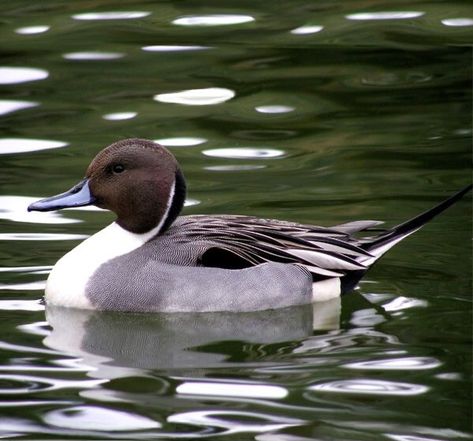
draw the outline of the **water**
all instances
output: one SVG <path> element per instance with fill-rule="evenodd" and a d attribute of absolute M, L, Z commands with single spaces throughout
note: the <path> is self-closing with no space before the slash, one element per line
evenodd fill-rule
<path fill-rule="evenodd" d="M 382 219 L 392 225 L 428 208 L 471 181 L 471 49 L 473 16 L 469 2 L 378 3 L 293 1 L 288 3 L 220 2 L 76 2 L 16 0 L 2 6 L 0 82 L 0 357 L 0 436 L 19 439 L 122 439 L 193 438 L 279 440 L 392 440 L 397 441 L 460 440 L 471 438 L 471 199 L 464 200 L 385 256 L 353 294 L 328 304 L 246 314 L 105 314 L 47 308 L 40 302 L 45 278 L 56 260 L 80 241 L 114 219 L 110 213 L 94 210 L 70 210 L 57 213 L 26 213 L 25 208 L 32 200 L 67 190 L 81 178 L 91 157 L 105 145 L 128 136 L 158 139 L 175 153 L 184 168 L 190 189 L 185 213 L 242 213 L 329 225 L 355 219 Z"/>

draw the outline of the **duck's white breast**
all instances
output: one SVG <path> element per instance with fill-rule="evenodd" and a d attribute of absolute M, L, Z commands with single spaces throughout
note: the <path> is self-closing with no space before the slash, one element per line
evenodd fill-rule
<path fill-rule="evenodd" d="M 156 228 L 145 234 L 134 234 L 122 228 L 114 222 L 105 228 L 84 241 L 60 259 L 53 268 L 47 281 L 45 295 L 47 303 L 69 307 L 92 309 L 94 308 L 86 296 L 86 285 L 96 270 L 103 264 L 114 258 L 128 253 L 141 246 L 157 233 Z"/>

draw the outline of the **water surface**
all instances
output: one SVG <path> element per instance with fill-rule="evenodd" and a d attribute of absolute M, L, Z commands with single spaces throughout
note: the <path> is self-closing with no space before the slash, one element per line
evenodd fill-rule
<path fill-rule="evenodd" d="M 114 218 L 109 212 L 87 209 L 48 213 L 26 213 L 26 208 L 33 200 L 67 190 L 81 178 L 91 157 L 111 142 L 127 137 L 154 138 L 173 151 L 183 166 L 190 188 L 185 213 L 239 213 L 329 225 L 357 219 L 381 219 L 391 226 L 423 211 L 471 181 L 471 101 L 473 16 L 469 2 L 323 2 L 293 1 L 288 3 L 220 2 L 78 2 L 17 0 L 2 7 L 0 78 L 0 436 L 19 439 L 121 439 L 194 438 L 278 440 L 462 440 L 471 438 L 471 198 L 467 198 L 387 254 L 351 295 L 327 304 L 247 314 L 113 314 L 46 308 L 41 302 L 45 278 L 59 257 Z"/>

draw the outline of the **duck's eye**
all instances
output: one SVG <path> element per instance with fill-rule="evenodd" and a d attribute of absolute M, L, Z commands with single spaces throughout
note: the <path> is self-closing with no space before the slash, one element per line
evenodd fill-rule
<path fill-rule="evenodd" d="M 116 164 L 112 166 L 112 169 L 113 173 L 117 173 L 115 174 L 122 173 L 125 169 L 125 167 L 121 164 Z"/>

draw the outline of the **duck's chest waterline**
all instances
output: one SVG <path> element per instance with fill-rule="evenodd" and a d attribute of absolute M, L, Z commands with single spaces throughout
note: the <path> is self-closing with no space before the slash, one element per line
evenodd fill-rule
<path fill-rule="evenodd" d="M 87 285 L 95 273 L 102 265 L 115 258 L 128 253 L 140 247 L 155 234 L 155 230 L 142 235 L 134 234 L 123 229 L 117 223 L 113 223 L 87 239 L 61 258 L 54 266 L 48 278 L 45 293 L 46 302 L 62 306 L 89 309 L 95 309 L 87 296 Z"/>

